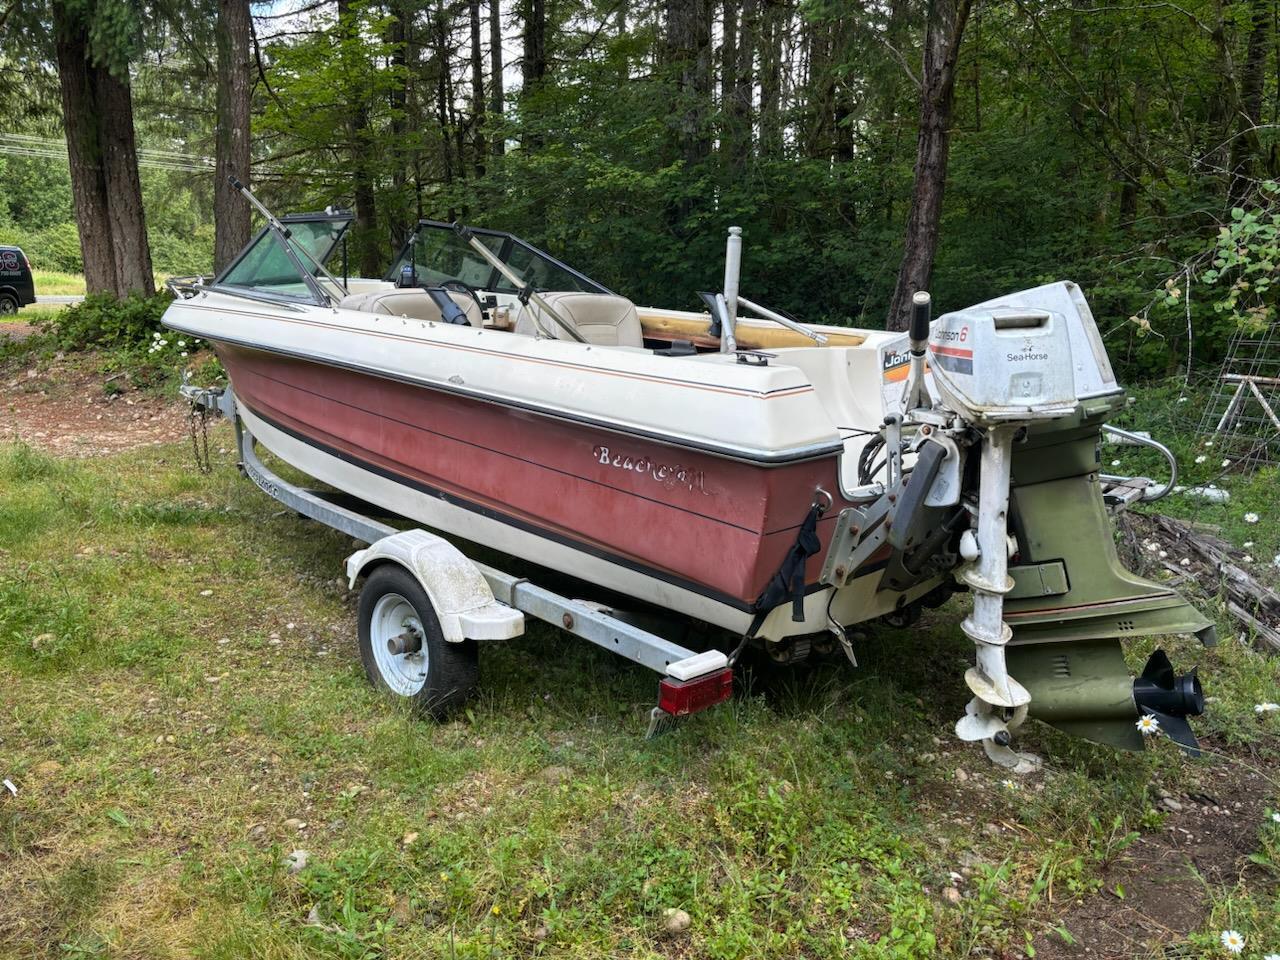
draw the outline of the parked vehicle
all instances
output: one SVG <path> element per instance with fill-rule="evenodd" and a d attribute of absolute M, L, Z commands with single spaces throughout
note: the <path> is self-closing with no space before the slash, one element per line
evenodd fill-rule
<path fill-rule="evenodd" d="M 14 315 L 21 307 L 36 303 L 35 286 L 30 262 L 19 247 L 0 246 L 0 315 Z"/>
<path fill-rule="evenodd" d="M 929 295 L 918 293 L 911 333 L 804 325 L 739 293 L 740 235 L 730 230 L 722 292 L 703 294 L 707 314 L 640 307 L 511 234 L 422 221 L 384 280 L 340 280 L 323 267 L 351 219 L 330 214 L 276 219 L 258 205 L 269 223 L 235 261 L 213 280 L 175 280 L 165 326 L 210 341 L 226 368 L 235 395 L 202 398 L 236 420 L 245 472 L 274 497 L 287 493 L 252 457 L 253 438 L 295 468 L 386 512 L 572 578 L 574 594 L 592 602 L 524 601 L 446 542 L 421 530 L 393 534 L 347 561 L 352 581 L 364 576 L 359 640 L 371 680 L 432 713 L 461 701 L 475 680 L 476 641 L 506 638 L 523 629 L 515 610 L 541 616 L 664 673 L 659 695 L 667 713 L 689 712 L 725 698 L 737 652 L 750 643 L 785 663 L 826 647 L 854 655 L 849 627 L 879 618 L 901 628 L 961 590 L 972 595 L 972 613 L 959 625 L 975 646 L 975 664 L 962 678 L 973 698 L 954 729 L 1004 766 L 1026 770 L 1035 763 L 1010 745 L 1027 716 L 1118 747 L 1141 747 L 1136 719 L 1153 716 L 1161 731 L 1192 752 L 1197 744 L 1186 717 L 1200 714 L 1204 700 L 1194 673 L 1179 677 L 1159 650 L 1136 681 L 1125 666 L 1121 642 L 1146 634 L 1191 633 L 1212 644 L 1214 627 L 1172 588 L 1126 571 L 1116 554 L 1109 511 L 1164 495 L 1173 484 L 1102 475 L 1097 452 L 1106 419 L 1126 406 L 1085 298 L 1074 283 L 1049 284 L 930 320 Z M 630 626 L 657 611 L 694 630 L 717 627 L 733 655 L 695 656 Z M 289 504 L 368 542 L 383 531 L 296 497 Z"/>

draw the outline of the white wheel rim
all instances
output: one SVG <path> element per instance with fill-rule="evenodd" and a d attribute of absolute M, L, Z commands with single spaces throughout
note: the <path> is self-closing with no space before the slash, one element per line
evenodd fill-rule
<path fill-rule="evenodd" d="M 428 668 L 428 654 L 425 636 L 418 613 L 408 600 L 396 593 L 388 593 L 377 599 L 371 616 L 370 639 L 374 660 L 380 676 L 391 691 L 400 696 L 410 697 L 419 693 L 425 684 Z M 423 639 L 421 649 L 416 653 L 392 654 L 388 648 L 388 642 L 408 630 L 414 632 Z"/>

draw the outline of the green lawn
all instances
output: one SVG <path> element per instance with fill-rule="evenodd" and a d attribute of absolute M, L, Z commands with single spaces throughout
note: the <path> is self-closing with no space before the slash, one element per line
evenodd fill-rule
<path fill-rule="evenodd" d="M 376 957 L 951 957 L 1019 955 L 1077 900 L 1098 893 L 1100 870 L 1132 839 L 1129 830 L 1161 830 L 1151 785 L 1192 790 L 1211 760 L 1189 764 L 1165 741 L 1143 754 L 1115 754 L 1032 724 L 1024 745 L 1051 759 L 1052 774 L 1005 787 L 977 748 L 957 743 L 949 730 L 963 708 L 961 672 L 972 650 L 957 628 L 960 604 L 935 612 L 917 632 L 881 631 L 861 645 L 858 671 L 832 663 L 775 679 L 649 743 L 641 738 L 657 685 L 653 674 L 544 627 L 482 650 L 482 695 L 460 720 L 440 726 L 407 717 L 367 687 L 354 649 L 352 596 L 338 578 L 352 541 L 287 513 L 240 477 L 224 453 L 211 477 L 196 473 L 182 444 L 93 461 L 57 461 L 18 444 L 0 448 L 0 772 L 19 792 L 0 791 L 0 956 L 15 957 L 371 958 Z M 1253 763 L 1274 765 L 1280 719 L 1258 719 L 1252 704 L 1276 697 L 1280 668 L 1224 631 L 1215 651 L 1181 640 L 1165 643 L 1177 665 L 1197 663 L 1215 701 L 1199 728 L 1213 744 Z M 1216 932 L 1230 923 L 1261 948 L 1280 950 L 1274 878 L 1260 871 L 1237 886 L 1209 889 L 1216 911 L 1183 956 L 1217 956 Z M 662 917 L 670 907 L 690 913 L 689 932 L 669 936 Z M 1259 823 L 1260 851 L 1276 860 L 1280 827 Z M 945 905 L 940 893 L 966 863 L 960 904 Z M 295 848 L 309 852 L 307 867 L 293 875 L 281 863 Z M 1138 665 L 1156 644 L 1147 640 L 1130 651 Z M 212 446 L 231 446 L 224 426 Z"/>
<path fill-rule="evenodd" d="M 44 296 L 65 296 L 84 295 L 86 291 L 85 280 L 83 274 L 79 274 L 37 269 L 33 271 L 33 278 L 35 283 L 37 298 Z"/>

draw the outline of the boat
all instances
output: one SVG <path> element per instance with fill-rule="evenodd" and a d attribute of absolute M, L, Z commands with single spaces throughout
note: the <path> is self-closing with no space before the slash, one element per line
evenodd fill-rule
<path fill-rule="evenodd" d="M 1102 429 L 1126 405 L 1083 293 L 1072 283 L 1051 284 L 932 319 L 928 294 L 918 294 L 910 333 L 801 323 L 749 299 L 740 289 L 741 231 L 729 231 L 722 290 L 702 294 L 703 312 L 640 306 L 511 233 L 422 219 L 382 279 L 332 273 L 352 218 L 340 211 L 275 218 L 246 191 L 267 224 L 217 277 L 175 280 L 164 326 L 210 343 L 226 370 L 242 425 L 270 453 L 312 478 L 397 517 L 570 578 L 582 592 L 715 628 L 784 662 L 839 645 L 852 657 L 850 628 L 875 620 L 903 628 L 959 591 L 973 595 L 973 611 L 961 624 L 977 650 L 965 680 L 974 696 L 956 731 L 1008 766 L 1027 765 L 1009 741 L 1028 714 L 1082 735 L 1130 748 L 1142 744 L 1132 720 L 1149 711 L 1189 750 L 1196 744 L 1185 718 L 1203 707 L 1198 681 L 1156 661 L 1135 682 L 1125 667 L 1120 640 L 1148 634 L 1192 633 L 1211 644 L 1214 627 L 1170 588 L 1126 571 L 1113 548 L 1111 512 L 1173 486 L 1103 475 L 1097 452 Z M 1079 666 L 1069 690 L 1060 680 L 1073 663 Z"/>

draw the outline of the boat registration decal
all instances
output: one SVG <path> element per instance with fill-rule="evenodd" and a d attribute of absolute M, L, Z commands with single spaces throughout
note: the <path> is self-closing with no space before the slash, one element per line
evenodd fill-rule
<path fill-rule="evenodd" d="M 637 458 L 613 452 L 609 446 L 598 445 L 593 448 L 592 453 L 597 462 L 614 468 L 646 475 L 670 491 L 681 485 L 690 491 L 710 496 L 710 492 L 706 488 L 704 471 L 692 469 L 679 464 L 665 464 L 646 457 Z"/>

